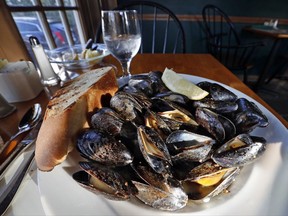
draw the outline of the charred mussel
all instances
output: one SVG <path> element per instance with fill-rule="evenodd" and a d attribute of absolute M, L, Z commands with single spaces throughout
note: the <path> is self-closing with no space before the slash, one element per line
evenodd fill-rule
<path fill-rule="evenodd" d="M 105 134 L 93 129 L 88 129 L 83 132 L 77 139 L 77 148 L 83 157 L 93 161 L 95 161 L 105 165 L 112 166 L 123 166 L 128 164 L 133 161 L 133 156 L 126 146 L 119 140 L 116 139 L 112 136 Z"/>
<path fill-rule="evenodd" d="M 78 162 L 83 171 L 79 171 L 73 174 L 73 179 L 79 183 L 83 187 L 91 191 L 104 196 L 109 199 L 116 200 L 129 200 L 132 193 L 132 189 L 126 179 L 117 172 L 104 166 L 100 164 L 96 164 L 89 162 Z"/>

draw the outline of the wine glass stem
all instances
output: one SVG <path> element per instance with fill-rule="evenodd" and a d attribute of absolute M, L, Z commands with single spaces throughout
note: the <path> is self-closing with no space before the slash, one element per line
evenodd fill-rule
<path fill-rule="evenodd" d="M 126 76 L 130 77 L 131 76 L 130 69 L 130 65 L 131 61 L 121 61 L 121 64 L 123 73 L 123 77 L 127 77 Z"/>

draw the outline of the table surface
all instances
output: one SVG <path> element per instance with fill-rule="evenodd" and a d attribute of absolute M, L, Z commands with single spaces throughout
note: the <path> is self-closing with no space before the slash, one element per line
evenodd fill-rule
<path fill-rule="evenodd" d="M 288 123 L 274 110 L 232 73 L 209 54 L 139 54 L 132 60 L 131 67 L 132 74 L 142 73 L 146 73 L 150 71 L 164 71 L 165 67 L 170 68 L 179 73 L 194 75 L 214 80 L 220 82 L 238 90 L 249 96 L 257 101 L 267 108 L 271 112 L 281 121 L 286 128 L 288 128 Z M 18 110 L 11 115 L 0 120 L 0 134 L 6 141 L 13 133 L 17 132 L 17 125 L 23 115 L 33 103 L 40 103 L 44 111 L 48 101 L 48 99 L 43 91 L 37 97 L 32 100 L 24 102 L 14 103 Z M 13 215 L 13 206 L 17 205 L 18 206 L 23 204 L 25 190 L 33 190 L 37 190 L 37 183 L 35 179 L 35 174 L 31 173 L 30 177 L 25 187 L 21 187 L 12 204 L 12 208 L 8 209 L 6 215 Z M 121 71 L 119 63 L 111 56 L 109 56 L 104 59 L 104 64 L 113 64 Z M 30 204 L 34 207 L 32 208 L 39 210 L 39 214 L 43 214 L 43 210 L 41 213 L 41 207 Z M 31 166 L 35 173 L 35 164 Z M 39 196 L 37 191 L 33 193 Z M 32 212 L 37 215 L 37 211 Z M 41 205 L 39 200 L 36 202 Z"/>
<path fill-rule="evenodd" d="M 276 38 L 281 39 L 288 39 L 288 29 L 280 27 L 274 28 L 270 26 L 260 25 L 254 25 L 244 28 L 247 31 L 258 34 L 263 36 L 267 36 Z"/>
<path fill-rule="evenodd" d="M 165 67 L 169 68 L 173 68 L 176 72 L 180 73 L 193 75 L 202 77 L 217 81 L 236 89 L 253 98 L 264 106 L 271 112 L 288 128 L 288 122 L 282 117 L 272 108 L 265 102 L 254 92 L 249 88 L 238 78 L 212 56 L 209 54 L 139 54 L 132 60 L 131 67 L 132 74 L 146 73 L 153 70 L 164 71 Z M 48 101 L 48 99 L 43 90 L 35 99 L 24 102 L 16 103 L 13 104 L 17 107 L 17 111 L 5 118 L 1 119 L 0 124 L 0 134 L 3 139 L 6 140 L 18 130 L 17 125 L 20 120 L 29 107 L 36 103 L 40 103 L 44 111 Z M 107 56 L 104 61 L 106 63 L 115 65 L 119 71 L 121 71 L 119 62 L 111 56 Z"/>

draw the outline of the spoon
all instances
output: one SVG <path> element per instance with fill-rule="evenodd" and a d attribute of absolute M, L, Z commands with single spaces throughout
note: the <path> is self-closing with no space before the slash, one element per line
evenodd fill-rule
<path fill-rule="evenodd" d="M 28 133 L 31 129 L 37 125 L 41 119 L 42 114 L 42 110 L 40 104 L 37 103 L 32 106 L 24 115 L 20 121 L 18 127 L 18 132 L 14 135 L 6 142 L 4 147 L 1 153 L 0 154 L 0 165 L 6 160 L 13 151 L 17 145 Z"/>

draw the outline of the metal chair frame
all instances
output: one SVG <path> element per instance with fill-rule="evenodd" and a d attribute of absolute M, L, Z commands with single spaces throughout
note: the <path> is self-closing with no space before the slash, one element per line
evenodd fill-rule
<path fill-rule="evenodd" d="M 142 38 L 141 45 L 139 53 L 149 52 L 145 50 L 143 44 L 148 43 L 147 41 L 151 40 L 151 51 L 148 53 L 154 53 L 159 52 L 155 49 L 160 47 L 161 53 L 186 53 L 186 41 L 184 29 L 180 21 L 177 17 L 171 10 L 164 6 L 158 3 L 150 1 L 132 1 L 134 2 L 129 2 L 119 5 L 113 10 L 118 10 L 133 9 L 137 10 L 139 15 L 141 32 Z M 145 24 L 147 21 L 144 16 L 145 16 L 145 9 L 150 9 L 150 11 L 153 11 L 152 23 L 152 35 L 146 34 L 143 31 Z M 177 28 L 176 36 L 173 44 L 171 44 L 171 39 L 169 42 L 169 37 L 172 33 L 169 32 L 172 23 L 174 23 Z M 159 21 L 165 22 L 163 38 L 161 35 L 161 41 L 157 37 L 157 33 L 162 35 L 163 31 L 160 32 L 159 26 Z M 96 41 L 99 42 L 102 32 L 100 26 L 97 32 L 96 37 Z M 148 21 L 150 21 L 151 17 L 147 17 Z M 173 29 L 173 34 L 175 33 Z"/>
<path fill-rule="evenodd" d="M 227 14 L 219 8 L 217 6 L 209 4 L 204 7 L 202 11 L 202 15 L 204 24 L 204 27 L 206 31 L 207 48 L 209 53 L 210 53 L 229 69 L 233 71 L 234 70 L 239 70 L 243 71 L 243 82 L 246 83 L 248 82 L 247 74 L 247 70 L 253 67 L 251 64 L 251 59 L 256 48 L 264 45 L 261 41 L 257 42 L 243 43 L 241 39 L 236 30 L 235 26 Z"/>

